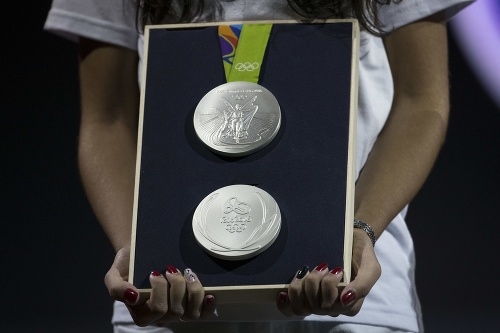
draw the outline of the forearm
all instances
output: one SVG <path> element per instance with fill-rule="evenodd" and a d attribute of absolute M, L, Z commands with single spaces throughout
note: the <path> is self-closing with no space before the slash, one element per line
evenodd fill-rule
<path fill-rule="evenodd" d="M 120 122 L 109 124 L 96 123 L 82 125 L 79 141 L 79 164 L 82 181 L 89 201 L 96 216 L 115 250 L 122 248 L 130 243 L 133 201 L 136 146 L 134 138 L 129 128 Z"/>
<path fill-rule="evenodd" d="M 82 39 L 80 43 L 80 80 L 82 101 L 79 146 L 79 166 L 83 184 L 90 203 L 98 219 L 116 251 L 130 243 L 135 172 L 139 94 L 137 82 L 137 55 L 135 51 L 93 41 Z"/>
<path fill-rule="evenodd" d="M 431 170 L 444 140 L 448 121 L 449 105 L 446 25 L 441 22 L 439 15 L 427 19 L 396 30 L 384 40 L 394 80 L 394 98 L 390 115 L 371 152 L 356 184 L 355 217 L 371 225 L 378 238 L 389 223 L 413 198 L 421 187 Z"/>
<path fill-rule="evenodd" d="M 396 215 L 411 201 L 423 184 L 431 170 L 444 140 L 447 124 L 440 114 L 434 110 L 419 109 L 419 105 L 401 101 L 401 105 L 393 106 L 404 108 L 404 112 L 396 112 L 389 120 L 374 146 L 356 184 L 355 207 L 355 218 L 360 219 L 370 224 L 378 238 Z"/>

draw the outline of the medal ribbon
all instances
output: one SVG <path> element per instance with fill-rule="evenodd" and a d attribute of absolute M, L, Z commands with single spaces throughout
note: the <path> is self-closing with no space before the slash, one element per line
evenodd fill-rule
<path fill-rule="evenodd" d="M 244 25 L 219 26 L 218 31 L 222 56 L 227 82 L 242 81 L 258 83 L 259 75 L 272 26 L 271 24 L 250 24 Z"/>

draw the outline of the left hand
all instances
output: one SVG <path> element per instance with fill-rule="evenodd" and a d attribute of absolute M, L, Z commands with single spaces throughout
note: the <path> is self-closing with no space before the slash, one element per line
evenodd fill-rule
<path fill-rule="evenodd" d="M 300 269 L 289 286 L 288 292 L 279 293 L 277 299 L 278 309 L 286 316 L 298 315 L 305 316 L 312 314 L 334 316 L 343 315 L 354 316 L 359 312 L 366 296 L 381 275 L 381 268 L 376 256 L 370 239 L 364 231 L 359 229 L 354 229 L 353 242 L 352 262 L 353 280 L 339 293 L 338 285 L 343 276 L 343 268 L 328 269 L 328 264 L 322 263 L 304 275 Z"/>
<path fill-rule="evenodd" d="M 189 269 L 184 270 L 184 274 L 173 266 L 169 265 L 163 275 L 155 271 L 151 272 L 149 279 L 151 286 L 151 293 L 141 295 L 138 289 L 127 281 L 129 267 L 130 247 L 127 246 L 118 251 L 112 266 L 105 277 L 105 283 L 112 298 L 125 303 L 136 325 L 144 327 L 150 325 L 162 325 L 174 321 L 183 321 L 194 320 L 211 316 L 215 310 L 215 300 L 213 295 L 206 295 L 202 285 L 196 274 Z"/>

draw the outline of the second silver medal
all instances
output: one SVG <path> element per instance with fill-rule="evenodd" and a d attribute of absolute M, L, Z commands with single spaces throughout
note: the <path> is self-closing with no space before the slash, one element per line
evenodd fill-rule
<path fill-rule="evenodd" d="M 277 203 L 271 195 L 265 191 L 254 186 L 244 185 L 231 185 L 219 189 L 206 196 L 197 207 L 193 216 L 192 226 L 196 240 L 206 252 L 215 257 L 226 260 L 239 260 L 251 258 L 261 253 L 273 244 L 279 233 L 281 226 L 281 214 Z"/>

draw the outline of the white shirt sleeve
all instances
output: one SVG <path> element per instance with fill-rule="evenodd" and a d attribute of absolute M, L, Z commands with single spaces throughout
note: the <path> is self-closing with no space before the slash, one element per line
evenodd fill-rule
<path fill-rule="evenodd" d="M 52 6 L 50 10 L 44 26 L 45 30 L 51 32 L 75 42 L 81 37 L 85 37 L 137 50 L 138 31 L 136 25 L 136 14 L 135 1 L 131 0 L 53 0 Z"/>
<path fill-rule="evenodd" d="M 433 0 L 429 1 L 415 0 L 403 0 L 400 2 L 396 1 L 396 3 L 392 2 L 388 5 L 382 5 L 379 12 L 379 17 L 384 26 L 383 30 L 388 33 L 396 29 L 424 18 L 439 12 L 444 11 L 446 19 L 450 19 L 454 15 L 474 1 L 468 0 Z"/>

